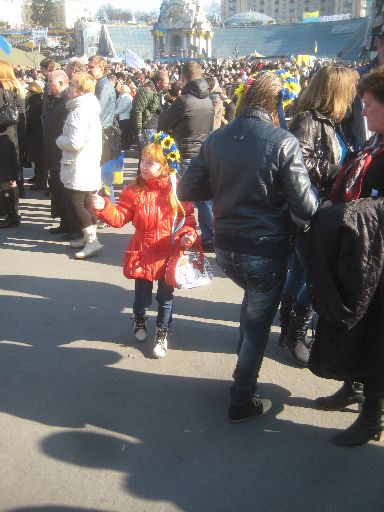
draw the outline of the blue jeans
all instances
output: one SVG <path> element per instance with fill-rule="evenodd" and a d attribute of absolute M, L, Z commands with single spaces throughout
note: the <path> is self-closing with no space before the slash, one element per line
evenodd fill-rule
<path fill-rule="evenodd" d="M 234 383 L 231 388 L 231 404 L 237 406 L 244 405 L 250 401 L 256 390 L 258 377 L 273 320 L 278 308 L 286 276 L 287 264 L 286 259 L 270 259 L 260 256 L 247 255 L 226 251 L 216 248 L 216 254 L 217 262 L 231 280 L 244 290 L 244 297 L 242 303 L 240 315 L 240 348 L 237 364 L 234 373 Z"/>
<path fill-rule="evenodd" d="M 200 228 L 201 234 L 201 238 L 203 242 L 209 242 L 213 241 L 214 237 L 213 225 L 212 208 L 212 201 L 211 200 L 207 201 L 199 201 L 195 203 L 195 205 L 198 211 L 198 223 Z M 182 159 L 180 166 L 180 175 L 183 176 L 184 172 L 188 167 L 190 163 L 191 159 Z"/>
<path fill-rule="evenodd" d="M 309 258 L 308 251 L 308 236 L 307 232 L 298 235 L 295 245 L 294 251 L 290 257 L 288 266 L 289 270 L 286 282 L 283 290 L 283 294 L 289 296 L 294 297 L 297 303 L 307 308 L 311 306 L 312 302 L 307 289 L 306 282 L 308 263 Z"/>
<path fill-rule="evenodd" d="M 160 279 L 158 282 L 158 288 L 156 298 L 158 305 L 158 313 L 156 322 L 158 327 L 169 327 L 172 321 L 173 295 L 174 288 L 165 283 L 164 279 Z M 133 307 L 133 312 L 135 316 L 145 316 L 147 310 L 150 306 L 152 302 L 153 281 L 151 281 L 140 279 L 135 279 L 135 297 Z"/>
<path fill-rule="evenodd" d="M 195 205 L 198 211 L 198 223 L 200 228 L 201 234 L 201 238 L 202 242 L 209 242 L 213 241 L 214 237 L 213 223 L 212 208 L 212 200 L 206 201 L 199 201 L 195 203 Z"/>

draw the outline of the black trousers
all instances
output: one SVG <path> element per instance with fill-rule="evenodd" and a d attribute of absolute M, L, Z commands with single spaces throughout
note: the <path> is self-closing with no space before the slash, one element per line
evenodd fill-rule
<path fill-rule="evenodd" d="M 82 229 L 88 227 L 97 223 L 97 218 L 94 213 L 92 205 L 92 195 L 95 191 L 81 191 L 69 189 L 66 188 L 65 191 L 67 204 L 69 208 L 69 212 L 72 223 L 77 224 Z"/>

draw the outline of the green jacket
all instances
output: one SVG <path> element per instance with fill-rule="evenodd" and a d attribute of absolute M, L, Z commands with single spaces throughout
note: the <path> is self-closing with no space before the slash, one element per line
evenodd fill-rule
<path fill-rule="evenodd" d="M 141 133 L 155 114 L 159 112 L 160 108 L 160 100 L 157 91 L 148 86 L 145 86 L 138 89 L 137 93 L 133 101 L 130 117 L 133 127 L 134 133 Z"/>

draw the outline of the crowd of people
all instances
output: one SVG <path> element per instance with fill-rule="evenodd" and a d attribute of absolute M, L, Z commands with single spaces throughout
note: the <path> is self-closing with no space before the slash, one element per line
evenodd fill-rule
<path fill-rule="evenodd" d="M 138 342 L 147 340 L 147 311 L 152 301 L 153 282 L 157 282 L 158 313 L 152 353 L 157 359 L 166 356 L 172 318 L 174 289 L 165 280 L 166 265 L 178 242 L 183 249 L 191 248 L 197 239 L 195 208 L 204 252 L 215 252 L 218 265 L 244 292 L 240 315 L 240 333 L 228 417 L 235 424 L 267 414 L 272 406 L 270 400 L 257 396 L 257 381 L 273 320 L 280 304 L 281 333 L 278 340 L 298 366 L 306 367 L 319 376 L 344 381 L 334 396 L 317 398 L 317 406 L 334 411 L 355 403 L 363 405 L 356 421 L 334 440 L 339 445 L 358 446 L 378 437 L 384 429 L 384 376 L 383 325 L 379 318 L 384 299 L 383 248 L 384 181 L 380 170 L 384 154 L 384 36 L 377 38 L 377 59 L 365 66 L 315 63 L 314 68 L 287 60 L 272 62 L 225 61 L 220 64 L 190 62 L 168 65 L 155 62 L 140 70 L 127 69 L 121 64 L 110 65 L 103 57 L 93 56 L 87 63 L 74 59 L 64 67 L 44 58 L 39 68 L 21 69 L 0 61 L 0 185 L 3 218 L 0 228 L 11 228 L 20 225 L 19 196 L 24 194 L 22 168 L 31 161 L 34 168 L 33 187 L 50 195 L 52 217 L 61 219 L 59 225 L 49 229 L 50 234 L 69 241 L 77 260 L 95 256 L 102 247 L 96 234 L 101 222 L 118 228 L 131 221 L 136 231 L 124 256 L 123 275 L 135 281 L 132 329 Z M 101 167 L 134 147 L 140 152 L 137 178 L 122 191 L 117 204 L 103 193 Z M 314 340 L 305 336 L 314 311 L 319 315 Z M 4 113 L 13 109 L 19 115 L 11 123 Z M 294 83 L 297 94 L 284 95 L 288 84 Z M 176 189 L 176 175 L 181 181 Z"/>

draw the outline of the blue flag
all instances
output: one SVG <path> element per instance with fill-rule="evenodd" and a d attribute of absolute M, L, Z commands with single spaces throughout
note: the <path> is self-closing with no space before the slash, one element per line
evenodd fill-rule
<path fill-rule="evenodd" d="M 4 53 L 9 54 L 11 53 L 12 46 L 4 37 L 0 35 L 0 51 L 1 49 Z"/>

